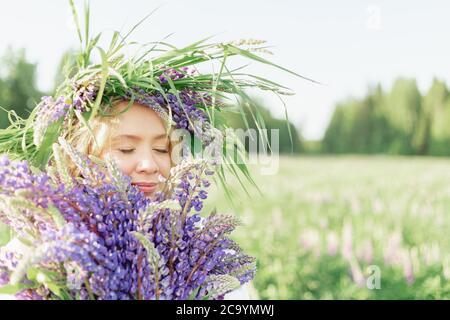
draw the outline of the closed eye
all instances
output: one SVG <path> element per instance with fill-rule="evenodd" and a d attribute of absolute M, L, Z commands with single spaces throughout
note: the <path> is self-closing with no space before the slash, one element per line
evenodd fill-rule
<path fill-rule="evenodd" d="M 168 150 L 166 149 L 153 149 L 156 151 L 160 153 L 168 153 Z"/>
<path fill-rule="evenodd" d="M 125 154 L 129 154 L 133 152 L 135 149 L 119 149 L 119 151 Z"/>

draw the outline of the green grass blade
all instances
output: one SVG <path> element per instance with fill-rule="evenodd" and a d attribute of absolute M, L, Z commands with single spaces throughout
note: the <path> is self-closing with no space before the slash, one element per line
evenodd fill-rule
<path fill-rule="evenodd" d="M 322 84 L 314 80 L 304 76 L 278 65 L 265 59 L 258 56 L 246 50 L 241 49 L 232 45 L 227 45 L 229 52 L 232 53 L 246 57 L 264 64 L 270 65 L 296 76 L 315 83 L 320 84 Z"/>
<path fill-rule="evenodd" d="M 77 11 L 75 6 L 73 0 L 69 0 L 70 8 L 71 6 L 72 13 L 74 20 L 74 21 L 76 25 L 77 32 L 79 39 L 81 45 L 83 41 L 82 37 L 81 30 L 78 17 Z"/>

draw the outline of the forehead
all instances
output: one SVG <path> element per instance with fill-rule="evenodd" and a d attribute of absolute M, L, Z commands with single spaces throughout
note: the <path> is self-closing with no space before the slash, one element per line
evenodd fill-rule
<path fill-rule="evenodd" d="M 135 138 L 148 139 L 159 139 L 166 138 L 166 127 L 164 122 L 157 113 L 149 107 L 134 103 L 136 104 L 131 105 L 129 109 L 124 112 L 117 117 L 115 134 L 113 136 L 114 139 L 120 138 L 129 139 Z M 127 108 L 128 102 L 123 101 L 117 105 L 117 111 L 122 111 Z"/>

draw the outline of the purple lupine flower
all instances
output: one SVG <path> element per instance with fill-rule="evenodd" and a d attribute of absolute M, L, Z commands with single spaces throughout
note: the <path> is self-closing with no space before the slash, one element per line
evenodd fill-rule
<path fill-rule="evenodd" d="M 74 93 L 72 97 L 67 97 L 63 95 L 59 96 L 55 101 L 52 96 L 43 96 L 40 103 L 36 106 L 37 110 L 34 129 L 34 143 L 37 147 L 41 144 L 45 133 L 48 126 L 61 119 L 66 117 L 70 109 L 72 108 L 81 112 L 87 111 L 89 108 L 89 104 L 93 102 L 97 94 L 97 90 L 94 82 L 86 84 L 84 83 L 77 83 L 73 85 Z"/>
<path fill-rule="evenodd" d="M 346 221 L 342 229 L 342 235 L 341 240 L 342 238 L 342 243 L 341 252 L 343 257 L 347 260 L 351 260 L 354 255 L 353 248 L 353 238 L 352 225 L 351 221 Z"/>
<path fill-rule="evenodd" d="M 191 70 L 190 71 L 188 67 L 182 67 L 178 70 L 173 68 L 167 68 L 163 70 L 162 74 L 158 76 L 158 80 L 163 84 L 169 83 L 168 82 L 167 78 L 169 78 L 173 81 L 186 77 L 186 75 L 190 75 L 194 74 L 195 70 Z"/>
<path fill-rule="evenodd" d="M 9 282 L 9 278 L 7 270 L 4 268 L 0 268 L 0 286 L 2 286 L 8 283 Z"/>
<path fill-rule="evenodd" d="M 98 90 L 94 80 L 86 83 L 82 81 L 76 82 L 72 85 L 74 93 L 72 99 L 73 100 L 72 104 L 75 109 L 81 112 L 89 110 L 89 104 L 93 103 L 96 97 L 97 91 Z"/>
<path fill-rule="evenodd" d="M 131 179 L 121 174 L 113 164 L 102 168 L 82 156 L 61 139 L 60 144 L 75 164 L 80 167 L 82 177 L 66 185 L 58 174 L 51 176 L 45 173 L 33 174 L 26 162 L 11 162 L 6 158 L 0 158 L 0 203 L 6 213 L 2 219 L 21 235 L 30 237 L 34 247 L 30 259 L 13 264 L 0 261 L 0 271 L 16 272 L 13 280 L 32 284 L 34 279 L 28 279 L 24 267 L 30 264 L 55 272 L 66 281 L 67 294 L 75 299 L 186 299 L 193 296 L 198 299 L 208 294 L 213 299 L 221 299 L 225 290 L 232 290 L 229 279 L 233 279 L 242 284 L 253 278 L 255 272 L 254 259 L 244 254 L 236 243 L 226 237 L 239 223 L 232 216 L 210 215 L 201 223 L 201 218 L 197 213 L 189 214 L 192 209 L 199 211 L 208 193 L 203 189 L 210 185 L 202 176 L 213 174 L 205 161 L 199 161 L 189 164 L 183 163 L 172 170 L 173 176 L 166 182 L 170 189 L 159 194 L 156 201 L 151 201 L 136 187 L 131 185 Z M 35 289 L 28 289 L 18 293 L 17 298 L 56 298 L 44 284 Z M 16 204 L 13 215 L 3 201 L 12 201 Z M 177 208 L 165 203 L 178 203 Z M 213 288 L 223 288 L 219 292 Z"/>
<path fill-rule="evenodd" d="M 176 129 L 184 129 L 194 134 L 204 141 L 206 138 L 202 136 L 211 129 L 208 116 L 204 110 L 199 106 L 205 106 L 212 102 L 209 95 L 200 93 L 187 89 L 180 90 L 178 97 L 172 93 L 167 93 L 165 98 L 161 93 L 148 94 L 144 89 L 135 87 L 128 91 L 124 98 L 129 100 L 133 96 L 136 102 L 148 106 L 160 115 L 160 117 L 167 121 L 174 121 Z M 169 114 L 173 117 L 169 120 Z"/>
<path fill-rule="evenodd" d="M 42 141 L 43 137 L 48 126 L 49 126 L 60 119 L 66 116 L 71 106 L 64 96 L 60 96 L 55 100 L 50 96 L 45 96 L 41 98 L 41 102 L 36 106 L 37 110 L 35 122 L 34 133 L 34 144 L 39 146 Z"/>

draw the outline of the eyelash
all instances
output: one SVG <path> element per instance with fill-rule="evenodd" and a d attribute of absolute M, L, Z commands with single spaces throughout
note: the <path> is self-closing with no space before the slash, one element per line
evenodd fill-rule
<path fill-rule="evenodd" d="M 119 151 L 125 154 L 129 154 L 133 152 L 136 149 L 119 149 Z M 168 150 L 164 149 L 153 149 L 156 151 L 160 153 L 168 153 Z"/>
<path fill-rule="evenodd" d="M 127 154 L 131 153 L 136 149 L 119 149 L 119 151 L 125 154 Z"/>

